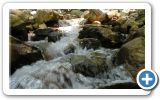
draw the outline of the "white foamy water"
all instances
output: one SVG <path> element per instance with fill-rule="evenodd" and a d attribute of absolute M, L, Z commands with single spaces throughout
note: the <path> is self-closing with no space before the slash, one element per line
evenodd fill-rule
<path fill-rule="evenodd" d="M 83 24 L 84 20 L 83 18 L 79 18 L 79 19 L 66 20 L 62 20 L 59 22 L 61 27 L 59 29 L 67 35 L 63 37 L 58 41 L 54 43 L 48 43 L 45 41 L 32 42 L 35 46 L 42 50 L 42 52 L 44 51 L 50 56 L 54 58 L 49 61 L 43 61 L 45 60 L 38 61 L 30 65 L 28 65 L 24 66 L 16 71 L 10 78 L 10 88 L 14 89 L 18 88 L 27 89 L 46 89 L 65 88 L 72 88 L 76 89 L 89 88 L 100 88 L 113 85 L 118 83 L 122 83 L 133 82 L 133 81 L 130 76 L 124 68 L 123 65 L 119 66 L 113 66 L 112 63 L 112 56 L 113 54 L 116 50 L 101 48 L 97 50 L 89 49 L 88 51 L 85 47 L 85 49 L 82 49 L 78 44 L 77 37 L 81 29 L 79 24 Z M 98 74 L 94 77 L 85 76 L 82 74 L 73 72 L 72 67 L 72 65 L 70 61 L 70 56 L 75 55 L 87 55 L 93 52 L 94 51 L 103 54 L 106 58 L 106 62 L 108 66 L 108 71 L 101 73 Z M 69 44 L 73 44 L 75 46 L 75 50 L 74 53 L 67 55 L 64 54 L 64 48 L 68 46 Z"/>

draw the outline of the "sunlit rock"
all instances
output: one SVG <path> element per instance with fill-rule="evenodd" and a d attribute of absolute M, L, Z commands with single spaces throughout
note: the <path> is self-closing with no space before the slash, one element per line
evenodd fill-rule
<path fill-rule="evenodd" d="M 116 60 L 118 64 L 128 63 L 136 67 L 137 66 L 138 68 L 140 64 L 144 64 L 145 62 L 145 50 L 144 52 L 145 48 L 145 44 L 144 39 L 143 37 L 139 37 L 137 38 L 136 38 L 128 42 L 123 45 L 122 46 L 120 50 L 117 55 L 117 59 Z"/>

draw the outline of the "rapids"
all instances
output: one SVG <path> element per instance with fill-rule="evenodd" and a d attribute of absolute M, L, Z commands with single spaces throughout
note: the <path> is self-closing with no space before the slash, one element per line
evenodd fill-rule
<path fill-rule="evenodd" d="M 38 41 L 34 42 L 32 41 L 28 41 L 28 44 L 29 43 L 40 49 L 43 54 L 45 51 L 44 57 L 46 53 L 50 58 L 51 60 L 47 61 L 43 60 L 38 61 L 30 65 L 26 65 L 19 69 L 11 76 L 10 77 L 10 88 L 13 89 L 57 89 L 55 88 L 62 89 L 80 89 L 101 88 L 121 83 L 134 83 L 130 75 L 125 69 L 123 65 L 115 66 L 113 66 L 112 61 L 112 57 L 116 50 L 112 49 L 100 48 L 96 50 L 91 49 L 87 50 L 86 48 L 82 49 L 79 45 L 77 39 L 79 31 L 82 29 L 81 26 L 85 21 L 85 19 L 81 18 L 76 18 L 78 19 L 64 20 L 60 20 L 59 23 L 60 26 L 59 29 L 61 31 L 66 35 L 63 37 L 58 41 L 54 43 L 49 43 L 46 41 Z M 70 60 L 71 56 L 76 55 L 81 55 L 88 56 L 88 55 L 93 52 L 97 52 L 102 54 L 106 57 L 106 61 L 108 68 L 106 72 L 100 73 L 98 74 L 94 77 L 86 76 L 80 73 L 75 73 L 72 68 L 72 65 Z M 64 52 L 64 49 L 71 44 L 75 46 L 75 51 L 72 53 L 66 55 Z"/>

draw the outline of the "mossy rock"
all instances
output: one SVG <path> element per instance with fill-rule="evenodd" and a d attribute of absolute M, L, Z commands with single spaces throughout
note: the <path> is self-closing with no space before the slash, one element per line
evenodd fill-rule
<path fill-rule="evenodd" d="M 126 40 L 126 42 L 128 42 L 138 37 L 145 37 L 145 26 L 142 27 L 135 30 L 130 30 L 130 34 L 128 36 Z"/>
<path fill-rule="evenodd" d="M 79 39 L 79 43 L 82 48 L 93 49 L 98 49 L 101 45 L 101 44 L 99 40 L 94 38 L 82 38 L 84 39 Z"/>
<path fill-rule="evenodd" d="M 97 56 L 96 54 L 96 56 L 92 54 L 90 55 L 86 55 L 88 56 L 82 55 L 73 55 L 71 58 L 71 62 L 73 71 L 77 73 L 80 73 L 86 76 L 94 77 L 100 73 L 102 73 L 106 71 L 107 71 L 107 69 L 106 58 L 101 56 L 103 54 L 101 54 Z"/>
<path fill-rule="evenodd" d="M 43 24 L 43 23 L 53 19 L 57 19 L 58 21 L 57 17 L 58 19 L 58 13 L 56 13 L 52 10 L 48 10 L 50 9 L 46 10 L 48 9 L 44 10 L 37 10 L 37 13 L 34 19 L 35 21 L 35 23 L 39 24 Z"/>
<path fill-rule="evenodd" d="M 80 16 L 84 13 L 82 11 L 77 9 L 78 10 L 73 10 L 69 13 L 72 15 L 76 15 L 76 17 L 82 17 Z"/>
<path fill-rule="evenodd" d="M 122 46 L 120 50 L 117 55 L 116 59 L 116 63 L 119 64 L 128 63 L 134 66 L 138 65 L 139 64 L 144 64 L 145 62 L 145 42 L 144 37 L 140 37 L 136 38 L 128 42 L 123 45 Z"/>
<path fill-rule="evenodd" d="M 10 14 L 10 21 L 11 27 L 14 27 L 19 25 L 25 22 L 18 16 L 13 14 Z"/>
<path fill-rule="evenodd" d="M 99 26 L 90 25 L 86 26 L 78 33 L 80 33 L 78 37 L 79 39 L 88 38 L 93 38 L 98 39 L 101 43 L 103 47 L 110 48 L 116 48 L 121 46 L 121 42 L 119 38 L 120 36 L 121 35 L 117 33 L 112 31 L 111 27 L 107 25 L 103 26 Z"/>

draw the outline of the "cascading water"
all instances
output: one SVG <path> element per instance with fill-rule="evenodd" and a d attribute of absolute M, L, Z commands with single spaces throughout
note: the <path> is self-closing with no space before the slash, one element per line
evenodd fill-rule
<path fill-rule="evenodd" d="M 64 34 L 65 32 L 65 36 L 63 37 L 58 41 L 54 43 L 48 43 L 44 41 L 33 42 L 31 43 L 43 51 L 41 52 L 46 52 L 52 59 L 48 61 L 42 60 L 36 62 L 30 65 L 28 65 L 24 66 L 16 71 L 10 78 L 10 88 L 14 89 L 18 88 L 23 89 L 45 89 L 64 88 L 72 88 L 76 89 L 93 88 L 102 88 L 113 85 L 119 83 L 133 82 L 130 75 L 128 74 L 122 65 L 114 67 L 113 68 L 112 61 L 112 57 L 113 53 L 117 50 L 106 49 L 104 48 L 100 48 L 96 50 L 91 49 L 87 50 L 86 48 L 82 49 L 78 44 L 77 39 L 78 34 L 81 29 L 80 26 L 84 21 L 83 17 L 78 19 L 66 20 L 62 20 L 58 23 L 60 24 L 59 30 L 61 30 Z M 105 59 L 105 62 L 107 66 L 107 70 L 102 72 L 97 73 L 95 76 L 90 76 L 84 75 L 80 72 L 75 72 L 73 69 L 73 63 L 75 63 L 72 58 L 73 56 L 82 55 L 90 58 L 90 54 L 94 52 L 101 54 L 102 54 Z M 72 53 L 66 55 L 64 52 L 64 49 L 71 44 L 75 46 L 75 51 Z"/>

